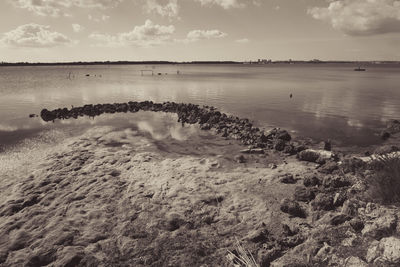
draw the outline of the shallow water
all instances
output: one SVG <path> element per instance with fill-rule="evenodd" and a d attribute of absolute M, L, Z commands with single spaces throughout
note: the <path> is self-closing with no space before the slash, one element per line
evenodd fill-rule
<path fill-rule="evenodd" d="M 278 126 L 318 140 L 332 139 L 336 144 L 347 145 L 367 145 L 379 142 L 379 129 L 383 127 L 387 120 L 400 117 L 400 91 L 398 87 L 400 83 L 400 66 L 378 65 L 367 66 L 367 72 L 354 72 L 352 64 L 278 65 L 181 65 L 75 66 L 5 67 L 0 67 L 0 145 L 4 147 L 16 144 L 52 129 L 63 129 L 68 123 L 68 131 L 90 125 L 86 119 L 59 123 L 44 123 L 38 118 L 27 118 L 30 113 L 39 114 L 42 108 L 50 109 L 91 104 L 151 100 L 155 102 L 173 101 L 212 105 L 225 112 L 252 119 L 261 127 Z M 152 70 L 155 75 L 146 72 L 142 77 L 140 70 Z M 119 120 L 111 120 L 114 124 L 123 123 Z M 293 98 L 288 97 L 293 93 Z"/>

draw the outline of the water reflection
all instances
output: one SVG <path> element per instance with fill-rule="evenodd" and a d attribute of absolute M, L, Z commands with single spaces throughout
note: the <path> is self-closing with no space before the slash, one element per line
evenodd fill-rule
<path fill-rule="evenodd" d="M 115 129 L 129 129 L 143 135 L 148 135 L 151 139 L 158 140 L 165 140 L 172 139 L 178 141 L 185 141 L 192 137 L 201 135 L 198 125 L 185 125 L 183 128 L 182 124 L 177 122 L 178 118 L 176 114 L 157 112 L 150 112 L 140 111 L 136 113 L 110 114 L 104 114 L 95 118 L 83 117 L 79 117 L 78 119 L 58 120 L 54 122 L 45 122 L 38 118 L 31 119 L 28 124 L 17 124 L 13 127 L 0 125 L 0 147 L 4 150 L 12 148 L 20 144 L 26 139 L 36 139 L 36 142 L 43 142 L 46 138 L 46 134 L 41 133 L 49 133 L 56 130 L 68 132 L 70 137 L 81 134 L 87 130 L 97 126 L 109 126 Z"/>
<path fill-rule="evenodd" d="M 400 82 L 400 68 L 393 66 L 370 66 L 365 73 L 355 73 L 350 65 L 306 65 L 228 66 L 165 65 L 167 66 L 155 66 L 154 72 L 168 73 L 168 75 L 140 76 L 140 70 L 147 66 L 78 66 L 6 68 L 0 68 L 0 126 L 1 136 L 13 129 L 41 129 L 45 130 L 49 127 L 27 117 L 31 113 L 39 113 L 42 108 L 52 109 L 90 104 L 149 100 L 156 102 L 172 101 L 216 106 L 223 112 L 253 119 L 260 125 L 277 126 L 298 132 L 302 135 L 320 139 L 335 139 L 344 143 L 365 145 L 379 140 L 374 134 L 389 119 L 396 119 L 400 113 L 400 92 L 397 87 Z M 62 122 L 54 125 L 71 125 L 71 122 Z M 67 79 L 69 72 L 74 74 L 74 79 Z M 175 75 L 178 67 L 181 74 Z M 293 99 L 288 97 L 293 93 Z M 91 76 L 85 77 L 88 72 Z"/>

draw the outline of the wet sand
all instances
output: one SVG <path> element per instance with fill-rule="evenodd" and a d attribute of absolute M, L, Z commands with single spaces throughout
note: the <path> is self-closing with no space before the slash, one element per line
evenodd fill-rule
<path fill-rule="evenodd" d="M 361 266 L 368 261 L 394 265 L 400 258 L 387 259 L 391 249 L 385 247 L 371 260 L 366 256 L 372 241 L 381 242 L 400 233 L 397 224 L 399 209 L 361 201 L 356 196 L 365 189 L 359 174 L 332 167 L 339 161 L 332 159 L 325 163 L 299 161 L 298 156 L 267 148 L 263 154 L 248 154 L 239 152 L 245 148 L 239 141 L 207 131 L 192 132 L 182 140 L 171 135 L 163 138 L 155 138 L 155 133 L 145 127 L 137 129 L 97 126 L 77 136 L 68 138 L 41 151 L 28 165 L 22 161 L 14 167 L 15 173 L 2 169 L 9 176 L 1 187 L 0 220 L 0 266 L 232 266 L 236 263 L 229 257 L 228 251 L 235 252 L 237 239 L 255 257 L 260 266 L 292 266 L 296 263 L 317 266 L 324 263 L 328 266 Z M 390 222 L 383 236 L 374 234 L 381 218 Z M 287 209 L 284 199 L 298 203 Z M 357 228 L 357 220 L 362 221 L 364 232 Z M 357 202 L 355 211 L 348 207 Z M 318 183 L 312 184 L 312 177 L 316 177 Z"/>

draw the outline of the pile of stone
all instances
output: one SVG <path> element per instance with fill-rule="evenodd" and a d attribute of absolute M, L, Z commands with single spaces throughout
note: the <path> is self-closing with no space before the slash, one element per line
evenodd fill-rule
<path fill-rule="evenodd" d="M 70 109 L 65 108 L 61 108 L 50 111 L 44 108 L 40 114 L 41 118 L 46 122 L 61 119 L 77 118 L 83 116 L 95 117 L 105 113 L 113 113 L 147 111 L 174 113 L 178 114 L 178 122 L 192 124 L 199 123 L 202 130 L 208 130 L 213 129 L 224 137 L 240 140 L 243 144 L 248 145 L 252 148 L 269 148 L 284 152 L 288 154 L 295 154 L 300 150 L 290 143 L 291 137 L 287 131 L 276 128 L 269 131 L 265 132 L 256 127 L 247 119 L 243 119 L 222 113 L 213 107 L 171 102 L 155 103 L 151 101 L 135 102 L 124 103 L 85 105 L 82 107 L 74 107 Z"/>

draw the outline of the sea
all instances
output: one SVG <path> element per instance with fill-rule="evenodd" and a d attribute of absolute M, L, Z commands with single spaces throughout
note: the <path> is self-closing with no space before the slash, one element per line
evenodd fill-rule
<path fill-rule="evenodd" d="M 300 137 L 309 137 L 316 141 L 331 140 L 335 145 L 348 146 L 367 146 L 381 142 L 379 134 L 389 120 L 400 119 L 400 65 L 392 64 L 372 64 L 364 66 L 367 71 L 354 71 L 356 64 L 269 64 L 265 65 L 221 64 L 122 65 L 28 66 L 0 66 L 0 152 L 26 144 L 45 142 L 48 139 L 57 140 L 57 133 L 67 132 L 73 135 L 96 125 L 129 126 L 130 114 L 104 115 L 94 119 L 82 118 L 44 123 L 39 117 L 30 118 L 29 114 L 39 114 L 43 108 L 52 109 L 92 104 L 115 103 L 150 100 L 154 102 L 170 101 L 213 106 L 226 113 L 251 120 L 260 128 L 270 129 L 276 127 L 283 128 Z"/>

